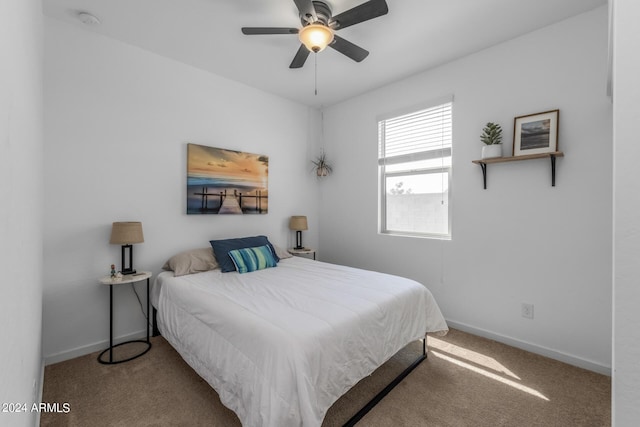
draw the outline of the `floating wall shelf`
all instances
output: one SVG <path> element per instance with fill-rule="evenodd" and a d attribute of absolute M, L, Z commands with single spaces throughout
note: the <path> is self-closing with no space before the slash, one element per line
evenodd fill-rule
<path fill-rule="evenodd" d="M 472 162 L 481 166 L 483 175 L 484 189 L 487 189 L 487 165 L 489 164 L 510 162 L 517 161 L 537 159 L 546 158 L 550 158 L 551 162 L 552 186 L 555 186 L 555 171 L 556 157 L 563 157 L 564 153 L 560 151 L 552 152 L 551 153 L 535 154 L 507 157 L 490 158 L 478 160 L 473 160 Z"/>

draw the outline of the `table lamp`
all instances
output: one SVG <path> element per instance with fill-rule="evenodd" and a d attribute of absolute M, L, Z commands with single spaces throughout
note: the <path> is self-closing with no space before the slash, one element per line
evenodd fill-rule
<path fill-rule="evenodd" d="M 292 216 L 289 223 L 289 228 L 296 231 L 296 245 L 294 249 L 304 249 L 302 243 L 301 230 L 308 230 L 307 220 L 307 216 Z"/>
<path fill-rule="evenodd" d="M 137 272 L 133 267 L 133 249 L 132 244 L 143 243 L 144 241 L 142 226 L 141 222 L 113 222 L 110 240 L 110 244 L 122 244 L 121 261 L 121 273 L 125 275 L 133 274 Z M 128 250 L 128 267 L 125 262 L 126 258 L 125 255 Z"/>

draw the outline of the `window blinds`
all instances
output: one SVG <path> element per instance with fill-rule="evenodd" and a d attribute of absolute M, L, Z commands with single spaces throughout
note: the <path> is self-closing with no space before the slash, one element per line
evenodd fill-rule
<path fill-rule="evenodd" d="M 379 129 L 379 164 L 394 164 L 450 156 L 452 143 L 452 101 L 443 104 L 411 113 L 391 118 L 380 120 L 378 124 Z"/>

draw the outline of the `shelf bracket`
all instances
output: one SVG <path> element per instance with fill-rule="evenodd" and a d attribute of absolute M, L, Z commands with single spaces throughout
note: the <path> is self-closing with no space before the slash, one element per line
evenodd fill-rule
<path fill-rule="evenodd" d="M 556 156 L 553 154 L 551 154 L 550 157 L 551 162 L 551 166 L 552 172 L 551 170 L 552 178 L 552 186 L 555 187 L 556 167 Z"/>
<path fill-rule="evenodd" d="M 487 164 L 481 162 L 480 165 L 482 170 L 484 187 L 485 191 L 487 188 Z"/>

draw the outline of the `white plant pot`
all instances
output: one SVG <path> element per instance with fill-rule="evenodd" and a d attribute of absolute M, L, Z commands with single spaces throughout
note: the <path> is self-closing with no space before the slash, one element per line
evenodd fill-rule
<path fill-rule="evenodd" d="M 484 145 L 482 148 L 482 152 L 481 156 L 483 160 L 484 159 L 502 157 L 502 144 L 493 144 L 491 145 Z"/>
<path fill-rule="evenodd" d="M 329 171 L 325 166 L 321 166 L 316 168 L 316 173 L 318 177 L 324 177 L 329 175 Z"/>

